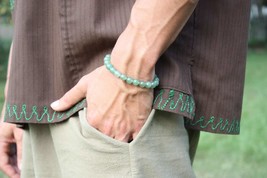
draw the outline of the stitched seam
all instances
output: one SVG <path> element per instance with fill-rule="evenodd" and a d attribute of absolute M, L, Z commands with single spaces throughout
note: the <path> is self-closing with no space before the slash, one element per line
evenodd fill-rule
<path fill-rule="evenodd" d="M 230 134 L 238 134 L 240 130 L 240 121 L 234 117 L 233 120 L 229 121 L 229 119 L 223 118 L 217 118 L 213 116 L 212 115 L 208 121 L 205 120 L 205 116 L 202 116 L 197 119 L 191 120 L 186 119 L 185 125 L 187 126 L 200 127 L 201 129 L 205 129 L 208 128 L 214 131 L 219 131 L 224 132 Z"/>
<path fill-rule="evenodd" d="M 46 121 L 49 123 L 50 123 L 54 122 L 57 118 L 57 120 L 61 120 L 64 117 L 69 117 L 78 110 L 82 108 L 86 102 L 86 100 L 84 99 L 65 112 L 59 112 L 55 111 L 51 114 L 49 113 L 48 106 L 45 106 L 41 107 L 43 111 L 41 112 L 42 113 L 38 112 L 38 107 L 36 106 L 32 106 L 32 107 L 28 109 L 26 104 L 23 104 L 20 111 L 17 106 L 17 105 L 6 104 L 5 114 L 4 121 L 8 121 L 9 119 L 13 118 L 17 121 L 21 121 L 23 120 L 28 121 L 32 121 L 35 117 L 35 120 L 38 122 L 42 122 L 46 117 Z"/>
<path fill-rule="evenodd" d="M 173 90 L 174 89 L 169 90 L 168 94 L 168 98 L 166 100 L 163 96 L 164 93 L 166 92 L 165 89 L 161 89 L 157 96 L 155 98 L 153 104 L 156 108 L 156 109 L 163 110 L 167 109 L 172 110 L 178 110 L 183 113 L 185 112 L 192 116 L 194 116 L 194 112 L 195 104 L 193 97 L 190 95 L 183 93 L 182 92 Z M 178 95 L 175 95 L 175 93 L 178 93 Z M 158 104 L 157 105 L 157 106 L 154 105 Z"/>

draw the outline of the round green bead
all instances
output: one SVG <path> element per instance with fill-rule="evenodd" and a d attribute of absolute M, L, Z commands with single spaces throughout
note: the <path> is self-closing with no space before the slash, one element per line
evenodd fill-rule
<path fill-rule="evenodd" d="M 151 82 L 151 87 L 149 88 L 155 88 L 155 83 L 153 82 Z"/>
<path fill-rule="evenodd" d="M 127 80 L 127 76 L 123 74 L 120 75 L 120 80 L 121 78 L 124 82 L 125 81 Z"/>
<path fill-rule="evenodd" d="M 116 77 L 120 77 L 121 73 L 120 72 L 116 70 L 114 73 L 114 74 Z"/>
<path fill-rule="evenodd" d="M 158 84 L 155 80 L 153 83 L 152 81 L 152 85 L 151 88 L 154 88 L 158 86 Z"/>
<path fill-rule="evenodd" d="M 133 79 L 129 77 L 126 79 L 126 81 L 128 84 L 132 84 L 133 83 Z"/>
<path fill-rule="evenodd" d="M 143 89 L 146 85 L 146 83 L 142 81 L 139 83 L 140 88 L 141 86 Z"/>
<path fill-rule="evenodd" d="M 133 85 L 138 86 L 140 82 L 139 81 L 135 79 L 134 81 L 133 79 Z"/>
<path fill-rule="evenodd" d="M 158 86 L 159 84 L 159 80 L 158 82 L 157 80 L 153 82 L 155 86 Z"/>
<path fill-rule="evenodd" d="M 114 69 L 116 68 L 111 67 L 110 70 L 111 73 L 114 74 L 116 70 Z"/>
<path fill-rule="evenodd" d="M 154 88 L 159 85 L 159 78 L 155 75 L 154 79 L 155 80 L 146 82 L 142 81 L 139 81 L 139 80 L 128 77 L 126 75 L 122 74 L 116 69 L 114 67 L 111 63 L 111 59 L 110 55 L 106 55 L 104 58 L 104 64 L 109 71 L 114 75 L 124 81 L 126 81 L 126 83 L 131 84 L 135 86 L 140 86 L 138 87 L 146 88 L 151 89 L 149 88 Z"/>
<path fill-rule="evenodd" d="M 113 67 L 109 62 L 108 64 L 106 64 L 107 69 L 109 69 Z"/>
<path fill-rule="evenodd" d="M 151 82 L 146 82 L 145 87 L 147 88 L 151 88 L 152 84 Z"/>

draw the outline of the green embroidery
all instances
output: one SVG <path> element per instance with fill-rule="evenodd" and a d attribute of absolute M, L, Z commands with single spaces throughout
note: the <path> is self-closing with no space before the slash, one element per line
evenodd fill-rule
<path fill-rule="evenodd" d="M 166 90 L 165 89 L 161 89 L 157 96 L 155 98 L 153 105 L 157 104 L 156 108 L 162 110 L 166 109 L 173 110 L 178 110 L 181 112 L 186 112 L 190 115 L 193 116 L 194 114 L 195 103 L 193 97 L 187 94 L 185 94 L 181 92 L 176 92 L 179 93 L 178 98 L 177 97 L 175 94 L 176 93 L 174 89 L 169 90 L 168 97 L 167 99 L 163 98 L 165 97 L 163 96 Z M 180 109 L 179 107 L 180 105 Z"/>
<path fill-rule="evenodd" d="M 240 125 L 239 120 L 238 120 L 234 118 L 231 123 L 229 123 L 229 119 L 219 118 L 213 117 L 212 115 L 208 121 L 205 121 L 205 117 L 203 116 L 198 119 L 192 120 L 186 119 L 185 125 L 188 126 L 197 126 L 203 129 L 209 128 L 214 131 L 218 131 L 227 133 L 232 134 L 238 134 L 240 130 Z"/>
<path fill-rule="evenodd" d="M 194 117 L 195 115 L 194 110 L 195 112 L 195 103 L 193 97 L 185 93 L 180 92 L 172 89 L 171 90 L 161 89 L 157 95 L 156 96 L 153 103 L 155 109 L 164 110 L 170 110 L 186 114 L 188 114 L 188 116 Z M 240 125 L 239 120 L 235 119 L 231 120 L 222 118 L 217 118 L 213 116 L 212 116 L 208 119 L 207 119 L 203 116 L 198 119 L 197 119 L 192 120 L 186 119 L 185 125 L 190 127 L 198 127 L 204 130 L 205 129 L 211 129 L 209 130 L 233 134 L 238 134 L 240 130 Z"/>
<path fill-rule="evenodd" d="M 14 8 L 15 0 L 10 0 L 10 9 L 13 10 Z"/>
<path fill-rule="evenodd" d="M 159 94 L 155 97 L 153 104 L 154 106 L 160 97 L 160 100 L 158 104 L 158 108 L 160 108 L 160 105 L 163 99 L 162 94 L 163 96 L 164 90 L 165 89 L 160 90 Z"/>
<path fill-rule="evenodd" d="M 18 111 L 18 109 L 17 105 L 6 104 L 6 109 L 5 116 L 4 120 L 7 121 L 8 119 L 15 118 L 16 121 L 20 121 L 22 120 L 29 121 L 33 119 L 34 119 L 38 122 L 40 122 L 46 119 L 46 121 L 50 123 L 54 121 L 55 121 L 56 118 L 58 122 L 60 120 L 64 117 L 68 117 L 80 109 L 85 105 L 86 100 L 84 99 L 78 103 L 70 109 L 65 112 L 58 112 L 54 111 L 53 114 L 50 115 L 49 110 L 47 106 L 45 106 L 41 109 L 44 110 L 40 113 L 38 113 L 38 109 L 37 106 L 33 106 L 33 107 L 29 109 L 29 107 L 27 110 L 27 107 L 24 103 L 21 107 L 21 111 Z"/>
<path fill-rule="evenodd" d="M 57 113 L 57 117 L 58 119 L 62 119 L 64 117 L 64 113 Z"/>
<path fill-rule="evenodd" d="M 174 90 L 170 90 L 169 93 L 168 99 L 166 101 L 161 107 L 159 105 L 160 109 L 164 110 L 169 102 L 172 101 L 175 93 L 174 94 Z"/>

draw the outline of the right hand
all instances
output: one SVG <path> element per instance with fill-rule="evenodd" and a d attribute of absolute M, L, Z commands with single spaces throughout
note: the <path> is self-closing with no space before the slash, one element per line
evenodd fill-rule
<path fill-rule="evenodd" d="M 118 140 L 125 142 L 130 142 L 135 138 L 145 123 L 151 111 L 153 96 L 153 89 L 145 89 L 127 84 L 114 76 L 103 66 L 102 66 L 82 78 L 76 86 L 75 86 L 56 102 L 51 105 L 54 110 L 59 111 L 63 111 L 71 107 L 81 99 L 87 97 L 87 119 L 89 124 L 104 134 Z"/>
<path fill-rule="evenodd" d="M 23 133 L 22 129 L 17 128 L 16 125 L 2 122 L 0 124 L 0 170 L 2 170 L 5 174 L 11 178 L 19 178 L 20 176 L 20 170 L 22 154 L 22 137 Z M 0 118 L 1 121 L 4 118 Z"/>

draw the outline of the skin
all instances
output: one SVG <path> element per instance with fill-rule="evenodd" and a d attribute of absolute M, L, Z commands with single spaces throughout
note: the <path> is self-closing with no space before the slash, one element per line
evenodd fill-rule
<path fill-rule="evenodd" d="M 22 147 L 21 149 L 22 143 L 22 139 L 23 131 L 20 129 L 15 127 L 17 126 L 13 124 L 1 123 L 0 128 L 1 132 L 0 137 L 0 159 L 1 157 L 0 166 L 1 170 L 8 176 L 12 178 L 19 178 L 20 176 L 20 169 L 22 154 Z"/>
<path fill-rule="evenodd" d="M 122 73 L 140 80 L 151 81 L 155 73 L 155 65 L 159 57 L 175 39 L 196 5 L 196 1 L 184 0 L 150 0 L 148 4 L 146 0 L 139 0 L 134 4 L 128 25 L 117 41 L 111 55 L 111 63 Z M 87 122 L 101 132 L 113 138 L 124 142 L 128 142 L 135 138 L 147 119 L 151 109 L 153 97 L 153 89 L 143 89 L 127 84 L 114 76 L 102 66 L 91 73 L 83 77 L 74 88 L 69 91 L 61 98 L 50 106 L 57 111 L 62 111 L 69 108 L 83 98 L 87 97 Z"/>
<path fill-rule="evenodd" d="M 155 72 L 155 64 L 160 56 L 176 38 L 197 4 L 197 0 L 150 0 L 149 3 L 145 0 L 137 0 L 133 6 L 129 23 L 118 39 L 116 44 L 111 54 L 111 62 L 118 71 L 129 76 L 140 80 L 149 81 L 153 80 Z M 81 78 L 79 82 L 61 98 L 51 104 L 51 107 L 56 111 L 64 111 L 72 106 L 83 98 L 87 98 L 87 122 L 101 132 L 115 139 L 125 142 L 130 142 L 135 138 L 146 121 L 151 110 L 153 97 L 153 90 L 140 88 L 128 84 L 113 76 L 103 65 Z M 2 122 L 0 126 L 0 169 L 11 177 L 19 177 L 19 168 L 21 157 L 21 147 L 22 131 L 13 125 Z M 17 152 L 13 154 L 11 147 L 14 142 L 17 146 Z M 14 161 L 17 155 L 18 161 Z"/>

